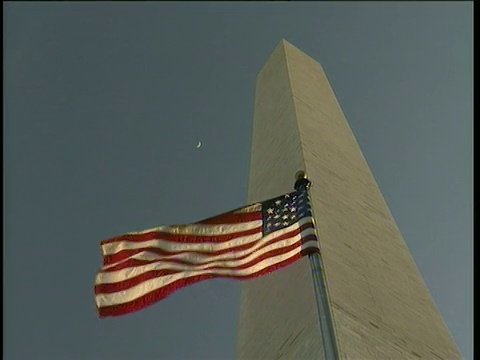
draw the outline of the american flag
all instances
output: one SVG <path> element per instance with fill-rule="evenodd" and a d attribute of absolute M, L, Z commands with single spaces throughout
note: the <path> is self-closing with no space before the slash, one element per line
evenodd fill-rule
<path fill-rule="evenodd" d="M 95 298 L 98 311 L 100 317 L 117 316 L 140 310 L 165 298 L 180 288 L 208 279 L 223 278 L 242 280 L 250 279 L 265 275 L 291 264 L 305 255 L 319 250 L 307 191 L 300 190 L 258 203 L 240 208 L 196 223 L 185 225 L 162 226 L 140 232 L 130 233 L 101 242 L 103 257 L 103 266 L 96 275 L 95 284 Z"/>

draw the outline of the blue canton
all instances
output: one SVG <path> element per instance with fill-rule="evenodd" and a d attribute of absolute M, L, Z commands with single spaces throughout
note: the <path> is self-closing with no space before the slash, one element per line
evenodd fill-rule
<path fill-rule="evenodd" d="M 311 212 L 308 195 L 307 191 L 300 190 L 277 197 L 266 201 L 262 203 L 263 227 L 263 234 L 264 236 L 278 230 L 292 225 L 304 217 L 311 216 Z"/>

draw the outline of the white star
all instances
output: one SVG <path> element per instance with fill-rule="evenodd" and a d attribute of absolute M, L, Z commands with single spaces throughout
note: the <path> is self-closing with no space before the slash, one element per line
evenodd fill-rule
<path fill-rule="evenodd" d="M 267 213 L 269 214 L 273 214 L 273 212 L 274 212 L 272 208 L 268 208 L 270 209 L 267 209 Z"/>
<path fill-rule="evenodd" d="M 276 206 L 277 205 L 280 205 L 281 204 L 281 200 L 279 200 L 275 201 Z"/>
<path fill-rule="evenodd" d="M 287 226 L 288 224 L 288 222 L 283 222 L 283 225 Z"/>
<path fill-rule="evenodd" d="M 289 216 L 287 215 L 283 215 L 282 218 L 284 219 L 288 219 Z"/>
<path fill-rule="evenodd" d="M 297 208 L 294 207 L 290 208 L 291 213 L 292 212 L 295 212 L 297 210 L 295 209 Z"/>
<path fill-rule="evenodd" d="M 278 214 L 277 214 L 272 218 L 277 219 L 281 216 Z"/>

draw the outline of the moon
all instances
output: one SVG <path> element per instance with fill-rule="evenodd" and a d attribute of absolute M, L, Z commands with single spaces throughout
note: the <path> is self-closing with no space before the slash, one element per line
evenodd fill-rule
<path fill-rule="evenodd" d="M 202 142 L 200 141 L 199 141 L 196 146 L 197 149 L 201 147 L 202 146 Z"/>

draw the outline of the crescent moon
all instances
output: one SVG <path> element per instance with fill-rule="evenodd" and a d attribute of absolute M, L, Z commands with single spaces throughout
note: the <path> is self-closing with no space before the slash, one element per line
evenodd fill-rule
<path fill-rule="evenodd" d="M 196 148 L 200 148 L 202 145 L 202 143 L 203 142 L 199 141 L 196 147 Z"/>

